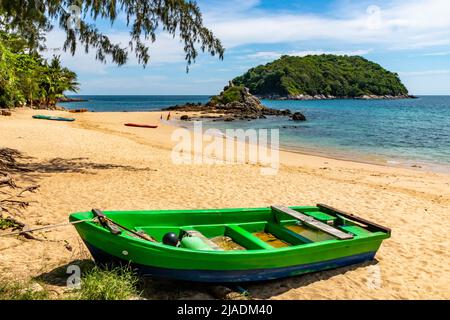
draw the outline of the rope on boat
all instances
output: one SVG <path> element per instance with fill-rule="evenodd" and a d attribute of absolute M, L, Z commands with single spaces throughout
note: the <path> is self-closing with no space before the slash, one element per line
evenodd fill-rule
<path fill-rule="evenodd" d="M 8 233 L 0 234 L 0 237 L 16 235 L 21 235 L 19 234 L 26 233 L 36 231 L 44 230 L 53 229 L 65 226 L 73 225 L 84 222 L 92 222 L 98 219 L 97 218 L 96 216 L 95 218 L 93 218 L 81 220 L 70 222 L 61 223 L 50 225 L 39 227 L 23 230 Z"/>

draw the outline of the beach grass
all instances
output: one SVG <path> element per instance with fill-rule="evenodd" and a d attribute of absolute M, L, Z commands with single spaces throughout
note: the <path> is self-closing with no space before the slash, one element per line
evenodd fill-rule
<path fill-rule="evenodd" d="M 79 289 L 67 290 L 56 295 L 50 293 L 49 289 L 45 286 L 37 282 L 27 282 L 11 280 L 0 280 L 0 300 L 48 300 L 52 299 L 73 300 L 126 300 L 135 299 L 140 297 L 140 292 L 138 288 L 139 280 L 138 276 L 128 267 L 116 268 L 111 269 L 105 268 L 103 269 L 97 266 L 94 266 L 83 272 L 81 279 L 81 285 Z"/>
<path fill-rule="evenodd" d="M 8 281 L 2 280 L 0 283 L 0 300 L 42 300 L 49 299 L 49 293 L 41 287 L 38 287 L 43 290 L 36 290 L 32 283 L 21 282 L 17 281 Z"/>
<path fill-rule="evenodd" d="M 140 293 L 137 288 L 139 279 L 135 273 L 129 268 L 102 269 L 96 266 L 85 273 L 82 277 L 80 289 L 76 290 L 70 297 L 70 299 L 81 300 L 127 300 L 140 296 Z"/>
<path fill-rule="evenodd" d="M 18 223 L 8 218 L 4 218 L 0 217 L 0 230 L 3 230 L 11 228 L 19 228 L 20 226 Z"/>

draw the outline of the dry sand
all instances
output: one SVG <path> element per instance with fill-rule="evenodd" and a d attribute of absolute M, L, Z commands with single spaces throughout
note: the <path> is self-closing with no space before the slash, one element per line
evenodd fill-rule
<path fill-rule="evenodd" d="M 328 204 L 359 215 L 392 228 L 392 237 L 384 242 L 374 262 L 361 265 L 248 286 L 253 298 L 294 299 L 450 299 L 450 175 L 409 169 L 344 161 L 321 157 L 281 152 L 281 168 L 275 176 L 260 175 L 260 166 L 251 164 L 227 165 L 174 165 L 171 160 L 171 149 L 174 144 L 169 137 L 174 128 L 159 121 L 160 113 L 95 113 L 73 114 L 62 111 L 54 112 L 19 109 L 10 117 L 0 117 L 0 146 L 17 149 L 27 155 L 34 170 L 19 183 L 26 186 L 32 180 L 40 185 L 38 192 L 26 196 L 34 202 L 18 217 L 31 226 L 64 222 L 72 212 L 89 210 L 93 207 L 111 210 L 120 209 L 169 209 L 267 206 L 276 203 L 290 205 L 313 205 L 319 202 Z M 0 273 L 5 277 L 28 279 L 50 272 L 75 260 L 89 257 L 74 228 L 66 227 L 50 232 L 36 234 L 51 241 L 26 240 L 22 237 L 0 238 Z M 77 121 L 71 123 L 30 119 L 36 113 L 75 117 Z M 176 288 L 177 297 L 209 297 L 203 289 Z M 158 129 L 131 128 L 123 126 L 123 122 L 155 123 L 160 125 Z M 73 248 L 68 251 L 66 242 Z"/>

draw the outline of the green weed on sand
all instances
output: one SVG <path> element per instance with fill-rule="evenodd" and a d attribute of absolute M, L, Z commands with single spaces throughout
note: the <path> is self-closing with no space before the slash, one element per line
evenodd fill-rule
<path fill-rule="evenodd" d="M 102 269 L 96 266 L 88 271 L 82 276 L 80 289 L 76 290 L 70 298 L 78 300 L 125 300 L 140 296 L 140 294 L 137 289 L 137 285 L 139 280 L 137 276 L 128 268 Z"/>
<path fill-rule="evenodd" d="M 0 300 L 43 300 L 49 298 L 48 292 L 44 290 L 41 286 L 35 283 L 35 284 L 13 281 L 8 281 L 2 280 L 0 283 Z"/>

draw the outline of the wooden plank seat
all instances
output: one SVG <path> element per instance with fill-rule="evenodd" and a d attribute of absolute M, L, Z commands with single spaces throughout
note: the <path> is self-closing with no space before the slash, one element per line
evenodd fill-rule
<path fill-rule="evenodd" d="M 354 238 L 352 234 L 346 233 L 327 224 L 319 221 L 312 217 L 294 210 L 285 206 L 279 205 L 274 205 L 270 207 L 274 211 L 286 214 L 299 220 L 304 224 L 309 227 L 314 228 L 331 235 L 341 240 L 345 240 Z"/>

